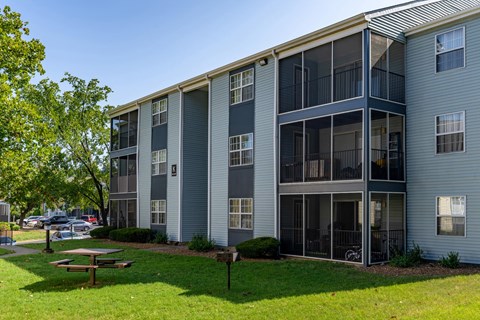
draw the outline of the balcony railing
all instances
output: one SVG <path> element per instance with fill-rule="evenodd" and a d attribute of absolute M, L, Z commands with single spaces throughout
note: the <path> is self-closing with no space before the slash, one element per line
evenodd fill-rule
<path fill-rule="evenodd" d="M 334 70 L 334 100 L 337 101 L 348 99 L 355 97 L 360 96 L 362 91 L 362 67 L 360 66 L 352 67 L 352 65 L 348 65 Z"/>
<path fill-rule="evenodd" d="M 404 252 L 404 230 L 402 229 L 389 230 L 391 231 L 383 230 L 371 230 L 371 263 L 387 261 L 392 258 L 395 254 Z"/>
<path fill-rule="evenodd" d="M 333 180 L 349 180 L 362 178 L 362 149 L 349 150 L 333 152 L 333 158 L 330 153 L 309 154 L 305 156 L 305 164 L 302 156 L 285 156 L 281 158 L 280 181 L 283 183 L 321 181 L 332 180 L 332 171 L 333 173 Z"/>
<path fill-rule="evenodd" d="M 406 102 L 405 101 L 405 77 L 402 75 L 384 70 L 373 67 L 371 73 L 371 92 L 372 96 L 390 100 L 402 103 Z"/>
<path fill-rule="evenodd" d="M 403 167 L 403 152 L 390 150 L 389 152 L 385 149 L 371 149 L 371 179 L 388 180 L 404 180 Z M 390 170 L 390 175 L 388 175 L 388 170 Z M 388 159 L 387 157 L 387 153 L 389 153 Z"/>

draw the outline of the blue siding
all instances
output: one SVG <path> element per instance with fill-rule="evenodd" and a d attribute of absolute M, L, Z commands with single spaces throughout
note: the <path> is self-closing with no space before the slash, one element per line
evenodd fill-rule
<path fill-rule="evenodd" d="M 407 44 L 407 162 L 407 236 L 410 243 L 414 241 L 420 245 L 429 259 L 437 259 L 451 251 L 459 252 L 462 262 L 480 263 L 480 216 L 477 211 L 480 206 L 480 193 L 478 163 L 480 156 L 480 125 L 480 110 L 477 105 L 480 98 L 478 73 L 480 75 L 480 18 L 434 29 L 426 33 L 409 37 Z M 466 27 L 466 67 L 447 71 L 436 74 L 434 53 L 435 35 L 455 27 Z M 466 119 L 465 152 L 435 155 L 435 115 L 465 110 Z M 435 196 L 466 195 L 466 236 L 436 236 Z"/>
<path fill-rule="evenodd" d="M 183 137 L 182 202 L 182 241 L 190 241 L 194 234 L 200 234 L 207 235 L 207 201 L 208 187 L 207 183 L 208 175 L 208 92 L 197 90 L 184 94 L 183 125 L 184 128 Z"/>
<path fill-rule="evenodd" d="M 212 170 L 211 175 L 211 238 L 215 240 L 218 245 L 227 246 L 228 242 L 228 159 L 229 109 L 229 81 L 228 74 L 224 74 L 216 78 L 212 79 L 211 113 L 211 166 Z"/>
<path fill-rule="evenodd" d="M 168 127 L 167 158 L 167 227 L 166 229 L 170 240 L 178 241 L 179 239 L 178 229 L 179 219 L 179 176 L 171 176 L 171 164 L 177 164 L 177 171 L 181 170 L 179 160 L 179 143 L 180 127 L 179 123 L 180 117 L 180 93 L 176 92 L 169 95 L 168 100 L 168 120 L 169 124 Z"/>
<path fill-rule="evenodd" d="M 138 162 L 137 164 L 138 180 L 137 188 L 138 192 L 138 204 L 139 226 L 143 228 L 150 228 L 150 212 L 151 208 L 150 201 L 151 179 L 151 170 L 147 170 L 151 167 L 151 102 L 147 102 L 140 105 L 139 116 L 139 121 L 138 126 L 139 130 L 138 135 Z M 149 168 L 146 170 L 143 168 Z"/>

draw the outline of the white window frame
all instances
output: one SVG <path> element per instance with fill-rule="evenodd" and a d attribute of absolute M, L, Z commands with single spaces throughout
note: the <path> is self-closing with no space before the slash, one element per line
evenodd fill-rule
<path fill-rule="evenodd" d="M 252 165 L 254 161 L 254 156 L 253 147 L 254 149 L 253 133 L 249 133 L 245 134 L 239 135 L 229 137 L 229 166 L 232 167 L 247 165 Z M 247 151 L 251 151 L 251 161 L 244 161 L 244 155 Z M 239 164 L 232 164 L 232 157 L 234 154 L 238 154 L 239 160 Z M 247 138 L 247 141 L 244 141 L 244 138 Z M 234 141 L 238 138 L 238 142 Z"/>
<path fill-rule="evenodd" d="M 464 68 L 465 66 L 465 50 L 466 52 L 465 45 L 465 27 L 461 27 L 453 29 L 452 29 L 435 35 L 435 73 L 439 73 L 455 69 Z M 438 56 L 454 51 L 459 50 L 459 49 L 463 49 L 463 65 L 459 67 L 449 69 L 440 71 L 438 69 Z M 450 49 L 442 51 L 439 51 L 439 49 L 437 41 L 438 37 L 443 35 L 457 31 L 458 30 L 462 30 L 463 42 L 462 46 L 460 46 Z"/>
<path fill-rule="evenodd" d="M 165 225 L 166 223 L 166 200 L 151 200 L 151 224 L 161 225 Z"/>
<path fill-rule="evenodd" d="M 460 153 L 465 152 L 466 148 L 466 135 L 465 131 L 466 127 L 466 120 L 465 111 L 460 111 L 458 112 L 454 112 L 443 114 L 436 115 L 434 119 L 435 123 L 434 122 L 435 138 L 435 154 L 438 155 L 454 153 Z M 438 149 L 437 137 L 440 136 L 450 135 L 454 134 L 458 134 L 459 133 L 463 133 L 463 149 L 460 151 L 443 152 L 439 152 Z M 461 114 L 463 119 L 463 130 L 460 130 L 442 133 L 438 133 L 437 120 L 439 117 L 444 116 L 453 115 L 456 114 Z"/>
<path fill-rule="evenodd" d="M 255 69 L 252 68 L 230 75 L 230 105 L 233 105 L 247 101 L 253 100 L 254 96 L 254 70 Z M 252 87 L 252 91 L 251 97 L 244 100 L 243 97 L 243 91 L 250 86 Z M 238 77 L 237 81 L 233 80 Z"/>
<path fill-rule="evenodd" d="M 462 237 L 466 237 L 466 195 L 458 195 L 456 196 L 437 196 L 435 199 L 435 208 L 436 212 L 435 223 L 435 234 L 438 236 L 447 236 Z M 450 217 L 454 218 L 455 217 L 464 219 L 464 235 L 456 235 L 438 234 L 438 217 Z M 450 209 L 449 207 L 450 212 L 446 213 L 440 214 L 439 201 L 442 198 L 450 198 Z M 453 200 L 455 198 L 459 199 L 459 203 L 463 206 L 460 213 L 455 213 L 454 206 L 455 204 Z"/>
<path fill-rule="evenodd" d="M 229 198 L 229 229 L 253 230 L 253 198 Z M 250 227 L 243 227 L 242 221 L 248 217 L 250 218 Z M 238 225 L 232 225 L 232 218 L 238 216 Z"/>
<path fill-rule="evenodd" d="M 163 150 L 152 151 L 152 176 L 159 175 L 165 175 L 167 170 L 167 164 L 166 166 L 167 158 L 167 149 L 161 149 Z M 161 165 L 164 164 L 163 166 Z"/>
<path fill-rule="evenodd" d="M 168 105 L 166 97 L 165 99 L 160 100 L 152 103 L 152 126 L 156 126 L 161 125 L 167 123 L 167 115 Z"/>

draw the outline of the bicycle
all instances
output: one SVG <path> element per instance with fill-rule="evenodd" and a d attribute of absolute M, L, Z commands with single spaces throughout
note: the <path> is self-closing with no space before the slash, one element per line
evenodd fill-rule
<path fill-rule="evenodd" d="M 345 256 L 345 260 L 348 261 L 361 261 L 362 259 L 362 248 L 359 246 L 353 246 L 353 249 L 350 249 L 346 251 Z"/>

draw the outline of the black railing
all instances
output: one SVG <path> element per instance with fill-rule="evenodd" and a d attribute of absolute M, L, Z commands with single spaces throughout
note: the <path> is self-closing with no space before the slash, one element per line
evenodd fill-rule
<path fill-rule="evenodd" d="M 344 230 L 333 230 L 333 259 L 338 260 L 346 260 L 345 255 L 348 250 L 353 250 L 357 251 L 362 249 L 362 231 Z"/>
<path fill-rule="evenodd" d="M 280 253 L 284 254 L 303 255 L 303 228 L 281 228 L 280 232 L 281 236 Z"/>
<path fill-rule="evenodd" d="M 330 230 L 326 229 L 307 229 L 306 232 L 305 255 L 308 256 L 324 258 L 331 259 L 331 234 Z"/>
<path fill-rule="evenodd" d="M 371 230 L 371 263 L 387 261 L 397 254 L 400 254 L 404 252 L 404 230 L 402 229 L 389 230 L 391 231 L 383 230 Z"/>
<path fill-rule="evenodd" d="M 362 83 L 362 67 L 360 66 L 353 67 L 353 65 L 349 65 L 334 70 L 334 100 L 337 101 L 343 100 L 359 96 L 361 95 Z"/>
<path fill-rule="evenodd" d="M 328 75 L 311 80 L 307 82 L 307 88 L 305 96 L 306 101 L 305 102 L 305 107 L 310 107 L 325 104 L 331 102 L 331 75 Z"/>
<path fill-rule="evenodd" d="M 0 245 L 13 245 L 12 241 L 13 241 L 13 231 L 11 230 L 0 230 Z M 11 238 L 12 240 L 10 240 Z"/>
<path fill-rule="evenodd" d="M 297 83 L 292 85 L 281 87 L 279 90 L 279 109 L 280 113 L 296 110 L 302 109 L 302 83 Z"/>
<path fill-rule="evenodd" d="M 405 77 L 402 75 L 384 70 L 373 67 L 371 73 L 371 94 L 372 96 L 390 100 L 403 103 L 405 102 Z"/>
<path fill-rule="evenodd" d="M 388 180 L 388 175 L 387 150 L 385 149 L 371 149 L 371 178 L 374 179 Z"/>
<path fill-rule="evenodd" d="M 362 178 L 362 149 L 349 150 L 333 152 L 333 167 L 332 164 L 332 158 L 330 153 L 311 154 L 305 155 L 305 165 L 301 156 L 285 156 L 281 158 L 280 168 L 280 182 L 284 183 L 318 181 L 332 180 L 332 170 L 333 172 L 333 180 L 349 180 Z"/>

